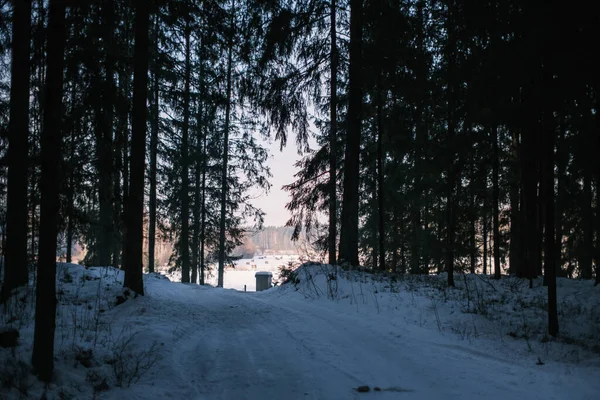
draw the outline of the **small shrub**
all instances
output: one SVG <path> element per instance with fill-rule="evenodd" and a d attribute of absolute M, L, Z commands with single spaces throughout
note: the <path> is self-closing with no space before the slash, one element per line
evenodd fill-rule
<path fill-rule="evenodd" d="M 61 280 L 64 283 L 73 283 L 73 277 L 67 269 L 65 269 L 63 273 L 63 276 Z"/>
<path fill-rule="evenodd" d="M 95 370 L 89 370 L 86 375 L 86 381 L 90 383 L 93 388 L 95 394 L 101 392 L 111 389 L 107 381 L 107 377 L 101 374 Z"/>
<path fill-rule="evenodd" d="M 29 376 L 29 367 L 27 363 L 14 357 L 10 357 L 6 362 L 2 369 L 0 369 L 0 381 L 4 389 L 16 389 L 23 395 L 27 396 L 30 387 Z"/>
<path fill-rule="evenodd" d="M 300 280 L 296 271 L 296 269 L 291 266 L 281 266 L 279 269 L 279 277 L 281 281 L 282 279 L 282 284 L 292 283 L 294 285 L 300 284 Z"/>
<path fill-rule="evenodd" d="M 141 377 L 151 369 L 154 364 L 160 360 L 159 345 L 156 341 L 146 349 L 138 349 L 135 345 L 135 339 L 139 332 L 136 332 L 125 337 L 122 332 L 112 346 L 112 355 L 105 360 L 106 363 L 112 366 L 113 374 L 116 386 L 122 387 L 124 385 L 129 386 L 133 383 L 138 382 Z"/>
<path fill-rule="evenodd" d="M 94 366 L 95 362 L 94 361 L 93 350 L 88 348 L 88 349 L 80 347 L 78 347 L 76 352 L 75 359 L 77 362 L 86 368 L 90 368 Z"/>

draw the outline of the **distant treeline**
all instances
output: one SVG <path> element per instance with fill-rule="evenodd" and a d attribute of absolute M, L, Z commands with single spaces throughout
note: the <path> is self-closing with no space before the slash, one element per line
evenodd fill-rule
<path fill-rule="evenodd" d="M 292 234 L 294 229 L 291 227 L 280 227 L 268 226 L 257 232 L 249 233 L 244 240 L 244 244 L 233 251 L 234 256 L 242 254 L 247 255 L 269 251 L 276 252 L 296 252 L 302 240 L 301 237 L 297 243 L 291 240 Z"/>

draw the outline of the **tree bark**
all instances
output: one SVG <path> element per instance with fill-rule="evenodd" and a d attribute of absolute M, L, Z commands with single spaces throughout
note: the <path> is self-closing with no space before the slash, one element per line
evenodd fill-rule
<path fill-rule="evenodd" d="M 544 274 L 545 282 L 548 286 L 548 332 L 551 336 L 556 337 L 559 331 L 557 311 L 556 261 L 556 248 L 554 205 L 555 198 L 554 193 L 554 162 L 555 130 L 553 124 L 552 93 L 551 87 L 552 83 L 550 53 L 548 48 L 546 48 L 546 54 L 547 58 L 544 67 L 544 94 L 543 138 L 542 142 L 543 150 L 541 167 L 543 171 L 544 183 L 543 187 L 544 191 L 543 195 L 545 215 L 545 224 Z"/>
<path fill-rule="evenodd" d="M 425 87 L 427 80 L 427 65 L 420 56 L 418 66 L 415 72 L 415 76 L 420 93 L 420 98 L 415 106 L 415 133 L 413 198 L 411 206 L 412 239 L 410 253 L 410 274 L 417 274 L 423 273 L 421 266 L 422 251 L 423 245 L 422 212 L 423 200 L 422 200 L 424 168 L 426 164 L 426 155 L 424 150 L 427 148 L 428 134 L 425 123 L 424 107 L 425 99 Z M 425 53 L 424 36 L 424 1 L 418 1 L 416 5 L 416 14 L 418 19 L 416 37 L 417 48 L 423 53 Z"/>
<path fill-rule="evenodd" d="M 470 227 L 469 234 L 470 262 L 470 273 L 475 275 L 477 263 L 477 254 L 478 252 L 476 236 L 477 231 L 476 228 L 477 217 L 476 208 L 475 180 L 474 176 L 475 174 L 475 165 L 473 165 L 471 174 L 472 174 L 469 184 L 470 210 Z"/>
<path fill-rule="evenodd" d="M 222 170 L 221 189 L 221 200 L 219 242 L 218 286 L 223 287 L 224 270 L 226 253 L 225 243 L 226 239 L 227 195 L 228 190 L 227 186 L 229 153 L 229 136 L 231 107 L 232 75 L 233 39 L 235 15 L 235 1 L 232 7 L 230 24 L 231 32 L 228 41 L 227 82 L 225 125 L 224 129 Z"/>
<path fill-rule="evenodd" d="M 493 153 L 492 172 L 492 185 L 493 227 L 493 245 L 494 267 L 494 279 L 501 279 L 500 250 L 499 209 L 499 167 L 500 159 L 498 139 L 498 128 L 495 122 L 492 128 Z"/>
<path fill-rule="evenodd" d="M 329 144 L 330 149 L 329 160 L 329 227 L 328 238 L 329 264 L 333 265 L 336 264 L 337 224 L 337 76 L 338 62 L 337 45 L 336 22 L 336 15 L 337 9 L 336 4 L 336 0 L 331 0 L 330 11 L 330 29 L 331 51 L 330 56 L 331 60 L 330 85 L 330 121 Z"/>
<path fill-rule="evenodd" d="M 488 210 L 487 205 L 488 204 L 487 197 L 487 192 L 484 196 L 483 209 L 482 222 L 483 256 L 483 275 L 487 275 L 488 271 L 488 263 L 487 265 L 488 259 L 488 218 L 487 214 Z"/>
<path fill-rule="evenodd" d="M 115 102 L 114 57 L 113 41 L 115 18 L 115 7 L 114 0 L 104 0 L 102 4 L 102 25 L 105 44 L 105 84 L 102 88 L 102 104 L 103 110 L 102 129 L 100 141 L 99 154 L 100 177 L 99 182 L 100 228 L 100 235 L 98 256 L 100 265 L 105 266 L 111 263 L 114 250 L 113 199 L 112 200 L 113 184 L 113 118 L 114 114 L 113 107 Z"/>
<path fill-rule="evenodd" d="M 54 365 L 54 338 L 56 314 L 56 259 L 58 228 L 58 217 L 60 204 L 58 188 L 60 184 L 59 166 L 61 158 L 63 71 L 65 39 L 65 1 L 50 0 L 49 9 L 47 52 L 47 75 L 44 99 L 44 129 L 42 133 L 41 163 L 41 210 L 37 285 L 36 290 L 36 306 L 32 363 L 34 370 L 43 382 L 51 382 Z"/>
<path fill-rule="evenodd" d="M 359 189 L 360 150 L 362 115 L 362 92 L 362 22 L 363 0 L 350 0 L 350 40 L 349 71 L 349 100 L 347 122 L 348 123 L 344 161 L 344 173 L 339 258 L 343 261 L 355 266 L 359 265 L 358 251 Z"/>
<path fill-rule="evenodd" d="M 197 284 L 198 280 L 198 276 L 199 264 L 198 266 L 201 229 L 201 211 L 203 203 L 201 183 L 202 169 L 202 162 L 201 158 L 202 154 L 200 150 L 201 148 L 203 128 L 203 112 L 202 83 L 200 83 L 200 95 L 197 116 L 196 149 L 194 166 L 195 178 L 194 190 L 193 227 L 192 250 L 192 269 L 191 282 Z M 200 67 L 200 73 L 202 74 L 202 67 Z M 200 80 L 203 79 L 201 74 Z"/>
<path fill-rule="evenodd" d="M 413 198 L 411 206 L 412 240 L 410 252 L 410 274 L 419 274 L 423 273 L 421 266 L 421 254 L 422 250 L 423 234 L 421 226 L 422 222 L 422 212 L 421 214 L 422 201 L 424 165 L 424 155 L 425 143 L 427 140 L 427 135 L 422 118 L 424 117 L 422 104 L 419 102 L 416 107 L 416 132 L 414 156 L 415 160 L 414 163 L 414 181 Z"/>
<path fill-rule="evenodd" d="M 457 168 L 455 164 L 456 152 L 454 146 L 454 142 L 456 126 L 455 108 L 456 104 L 456 62 L 455 58 L 456 46 L 456 39 L 454 29 L 454 6 L 452 1 L 448 6 L 447 26 L 448 36 L 448 42 L 446 52 L 446 56 L 448 64 L 448 83 L 447 140 L 448 161 L 446 185 L 446 199 L 447 197 L 446 212 L 445 259 L 445 268 L 448 275 L 448 286 L 454 286 L 454 254 L 456 222 L 455 209 L 455 194 L 457 182 Z"/>
<path fill-rule="evenodd" d="M 596 220 L 596 230 L 595 253 L 595 285 L 600 284 L 600 160 L 596 159 Z M 596 154 L 600 154 L 600 113 L 596 112 L 594 120 L 595 124 L 596 150 Z M 595 89 L 595 110 L 600 110 L 600 82 L 596 82 Z M 560 133 L 564 135 L 562 128 Z"/>
<path fill-rule="evenodd" d="M 585 157 L 586 161 L 583 165 L 583 188 L 582 211 L 583 245 L 581 249 L 580 269 L 581 279 L 592 279 L 593 240 L 593 221 L 592 198 L 592 192 L 591 183 L 592 179 L 591 168 L 592 163 L 590 157 Z M 586 149 L 581 150 L 587 155 L 588 150 Z"/>
<path fill-rule="evenodd" d="M 149 177 L 150 192 L 149 193 L 149 226 L 148 249 L 148 269 L 150 273 L 155 272 L 155 255 L 157 207 L 157 163 L 158 141 L 160 115 L 159 104 L 159 42 L 158 44 L 159 29 L 158 14 L 155 20 L 154 54 L 153 77 L 153 112 L 151 124 L 150 156 Z"/>
<path fill-rule="evenodd" d="M 202 140 L 202 162 L 201 193 L 201 204 L 200 249 L 199 265 L 200 271 L 200 285 L 205 285 L 205 255 L 206 229 L 206 185 L 207 155 L 207 138 L 208 130 L 204 128 L 204 123 L 201 117 L 199 129 L 199 135 Z M 200 96 L 202 100 L 205 94 L 204 91 L 204 60 L 200 58 Z M 204 54 L 204 39 L 202 36 L 200 51 L 201 57 Z M 202 113 L 202 108 L 200 110 Z"/>
<path fill-rule="evenodd" d="M 67 187 L 67 208 L 66 213 L 67 221 L 66 244 L 66 263 L 72 263 L 72 246 L 74 239 L 74 235 L 75 223 L 74 219 L 75 209 L 75 174 L 76 166 L 74 165 L 75 145 L 76 138 L 80 132 L 80 127 L 79 116 L 75 114 L 74 110 L 72 109 L 73 126 L 72 128 L 70 140 L 70 158 L 71 156 L 70 164 L 68 169 L 69 179 Z M 75 85 L 73 85 L 72 96 L 72 102 L 75 103 Z"/>
<path fill-rule="evenodd" d="M 509 261 L 509 274 L 514 275 L 520 275 L 520 266 L 519 262 L 520 258 L 520 235 L 519 231 L 520 227 L 519 197 L 519 167 L 517 150 L 519 145 L 518 140 L 518 133 L 514 131 L 512 133 L 512 146 L 511 144 L 512 157 L 511 162 L 512 174 L 510 182 L 510 190 L 509 194 L 510 200 L 510 238 Z"/>
<path fill-rule="evenodd" d="M 384 186 L 384 159 L 385 157 L 383 147 L 384 128 L 383 119 L 383 110 L 385 107 L 385 101 L 381 92 L 383 89 L 382 84 L 383 78 L 380 73 L 380 79 L 377 96 L 378 96 L 377 115 L 377 131 L 378 135 L 377 142 L 377 178 L 378 200 L 378 218 L 379 260 L 379 269 L 385 271 L 386 267 L 385 258 L 386 253 L 385 240 L 385 209 Z"/>
<path fill-rule="evenodd" d="M 12 36 L 12 52 L 10 102 L 8 135 L 9 133 L 7 192 L 7 232 L 5 252 L 5 267 L 1 298 L 5 301 L 16 287 L 28 284 L 27 222 L 28 161 L 27 163 L 29 127 L 30 61 L 31 0 L 15 0 L 13 10 Z"/>
<path fill-rule="evenodd" d="M 181 174 L 182 187 L 181 190 L 181 215 L 182 221 L 180 243 L 180 252 L 182 271 L 181 283 L 190 283 L 189 234 L 189 156 L 188 152 L 190 109 L 190 85 L 191 63 L 191 54 L 190 41 L 191 31 L 189 14 L 186 15 L 185 40 L 185 76 L 183 106 L 184 117 L 182 131 L 181 160 L 182 165 Z"/>
<path fill-rule="evenodd" d="M 521 151 L 518 153 L 521 160 L 521 190 L 522 194 L 521 205 L 522 220 L 521 241 L 523 246 L 521 266 L 521 277 L 528 278 L 532 287 L 533 279 L 537 277 L 537 266 L 539 262 L 539 233 L 537 225 L 538 209 L 538 164 L 538 153 L 537 142 L 539 138 L 539 118 L 540 112 L 538 102 L 540 96 L 537 92 L 539 83 L 532 80 L 525 90 L 524 104 L 528 113 L 525 119 L 526 124 L 522 133 Z"/>
<path fill-rule="evenodd" d="M 134 76 L 132 110 L 132 129 L 129 191 L 126 210 L 127 214 L 126 245 L 126 263 L 124 285 L 139 295 L 144 295 L 143 278 L 143 219 L 145 152 L 146 124 L 147 115 L 146 102 L 147 98 L 149 29 L 149 16 L 148 11 L 149 3 L 145 0 L 136 0 L 134 63 Z"/>
<path fill-rule="evenodd" d="M 201 221 L 201 226 L 200 239 L 201 243 L 200 248 L 200 285 L 205 285 L 205 254 L 206 232 L 206 180 L 207 158 L 207 144 L 206 131 L 203 136 L 202 155 L 202 198 Z"/>
<path fill-rule="evenodd" d="M 563 206 L 566 193 L 566 168 L 568 161 L 568 155 L 563 149 L 566 130 L 566 126 L 564 113 L 561 113 L 560 128 L 560 135 L 556 147 L 556 157 L 555 155 L 557 171 L 557 192 L 555 204 L 555 229 L 556 233 L 555 246 L 555 264 L 557 276 L 564 276 L 562 269 L 563 260 L 562 255 L 563 223 Z M 597 197 L 597 205 L 600 199 L 600 197 Z M 597 196 L 600 191 L 597 190 Z"/>

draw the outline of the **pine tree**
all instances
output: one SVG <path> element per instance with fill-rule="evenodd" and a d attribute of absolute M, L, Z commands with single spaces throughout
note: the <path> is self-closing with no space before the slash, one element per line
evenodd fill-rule
<path fill-rule="evenodd" d="M 61 157 L 63 74 L 65 38 L 66 34 L 65 11 L 67 1 L 57 0 L 50 0 L 49 6 L 46 85 L 44 105 L 44 130 L 42 134 L 41 160 L 42 159 L 40 238 L 36 294 L 36 312 L 32 361 L 33 368 L 42 381 L 51 382 L 54 364 L 54 339 L 56 312 L 56 257 L 58 230 L 59 198 L 57 187 L 60 187 L 59 166 Z"/>
<path fill-rule="evenodd" d="M 333 265 L 336 264 L 337 246 L 337 139 L 337 102 L 338 56 L 337 36 L 336 23 L 337 5 L 336 0 L 330 0 L 330 48 L 330 122 L 329 145 L 329 218 L 328 243 L 329 263 Z"/>
<path fill-rule="evenodd" d="M 219 243 L 218 287 L 223 287 L 224 270 L 226 253 L 225 241 L 226 243 L 226 219 L 228 191 L 228 179 L 229 147 L 230 126 L 232 99 L 232 87 L 233 37 L 235 30 L 235 0 L 233 0 L 231 12 L 227 49 L 227 61 L 225 105 L 225 119 L 223 131 L 223 144 L 221 189 L 220 210 Z"/>
<path fill-rule="evenodd" d="M 142 268 L 143 244 L 143 215 L 145 158 L 146 116 L 146 102 L 147 98 L 149 29 L 149 4 L 144 0 L 137 0 L 135 4 L 136 8 L 135 21 L 134 79 L 133 88 L 133 103 L 130 168 L 131 174 L 126 209 L 127 222 L 126 235 L 126 263 L 124 285 L 139 295 L 144 295 Z"/>
<path fill-rule="evenodd" d="M 113 105 L 115 101 L 114 63 L 114 34 L 115 4 L 114 0 L 102 1 L 102 21 L 105 59 L 104 64 L 105 77 L 101 96 L 103 110 L 102 121 L 96 124 L 101 127 L 100 139 L 98 151 L 99 181 L 99 215 L 100 235 L 98 243 L 98 263 L 103 266 L 111 264 L 113 259 L 112 255 L 115 250 L 113 226 L 113 203 L 112 199 L 113 191 L 113 115 Z"/>
<path fill-rule="evenodd" d="M 159 133 L 160 117 L 160 112 L 159 103 L 160 99 L 159 82 L 159 34 L 158 11 L 155 18 L 154 35 L 154 51 L 152 89 L 152 108 L 150 149 L 149 180 L 149 217 L 148 250 L 148 270 L 150 273 L 155 272 L 155 253 L 156 231 L 157 209 L 157 160 Z"/>
<path fill-rule="evenodd" d="M 5 260 L 4 278 L 2 288 L 2 300 L 8 299 L 12 290 L 28 283 L 27 226 L 27 176 L 28 166 L 27 157 L 22 156 L 28 153 L 29 120 L 30 62 L 31 0 L 14 0 L 12 34 L 13 38 L 12 47 L 12 55 L 10 101 L 9 144 L 8 150 L 7 209 Z"/>
<path fill-rule="evenodd" d="M 363 90 L 362 89 L 362 19 L 363 7 L 362 0 L 350 0 L 350 48 L 349 71 L 349 104 L 348 108 L 346 145 L 344 159 L 344 177 L 342 206 L 339 259 L 354 265 L 359 265 L 358 250 L 358 208 L 359 198 L 358 194 L 359 186 L 359 165 L 362 117 L 361 115 Z"/>
<path fill-rule="evenodd" d="M 182 272 L 182 283 L 190 283 L 189 236 L 189 164 L 189 142 L 190 108 L 190 85 L 191 63 L 191 46 L 190 42 L 191 30 L 189 10 L 186 14 L 185 27 L 184 33 L 185 37 L 184 93 L 183 94 L 183 120 L 182 133 L 181 156 L 181 223 L 180 252 Z"/>

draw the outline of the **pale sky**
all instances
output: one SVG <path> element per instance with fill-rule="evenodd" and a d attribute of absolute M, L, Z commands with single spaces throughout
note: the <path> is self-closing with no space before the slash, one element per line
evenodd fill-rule
<path fill-rule="evenodd" d="M 261 208 L 266 214 L 264 224 L 266 226 L 283 226 L 290 219 L 290 214 L 285 206 L 290 200 L 289 193 L 281 189 L 283 185 L 291 184 L 295 179 L 294 175 L 298 170 L 293 166 L 302 156 L 298 155 L 297 148 L 294 135 L 289 135 L 286 147 L 281 152 L 279 142 L 272 141 L 272 143 L 264 142 L 264 146 L 268 149 L 271 155 L 268 161 L 268 165 L 271 169 L 272 177 L 270 180 L 271 184 L 271 190 L 267 195 L 263 194 L 253 200 L 254 205 Z M 311 148 L 314 148 L 315 142 L 311 140 Z"/>

